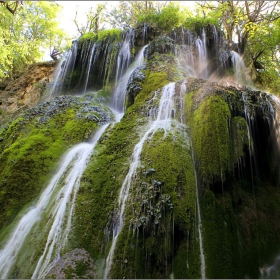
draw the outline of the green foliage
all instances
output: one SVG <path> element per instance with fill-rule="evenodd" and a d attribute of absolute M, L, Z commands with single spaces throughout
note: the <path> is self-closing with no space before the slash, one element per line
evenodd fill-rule
<path fill-rule="evenodd" d="M 201 30 L 201 28 L 205 27 L 209 24 L 212 24 L 218 26 L 218 20 L 214 18 L 208 17 L 201 17 L 198 16 L 194 17 L 190 17 L 186 18 L 185 22 L 183 24 L 184 27 L 191 30 L 196 31 Z"/>
<path fill-rule="evenodd" d="M 61 50 L 62 39 L 65 34 L 59 29 L 56 17 L 59 11 L 59 6 L 54 3 L 45 1 L 40 1 L 36 2 L 32 1 L 24 1 L 23 5 L 19 6 L 15 15 L 13 15 L 2 5 L 0 5 L 0 16 L 2 20 L 0 22 L 0 33 L 1 31 L 0 47 L 2 50 L 0 56 L 0 79 L 11 74 L 14 69 L 20 70 L 24 68 L 26 64 L 34 63 L 43 57 L 43 48 L 54 47 Z"/>
<path fill-rule="evenodd" d="M 79 43 L 83 43 L 84 41 L 88 41 L 88 40 L 92 41 L 96 41 L 97 37 L 98 36 L 94 33 L 92 32 L 88 32 L 84 34 L 79 38 Z"/>
<path fill-rule="evenodd" d="M 155 91 L 155 90 L 160 88 L 167 84 L 167 73 L 165 72 L 150 72 L 149 70 L 145 72 L 146 76 L 146 79 L 142 85 L 142 90 L 140 94 L 145 96 L 149 93 Z"/>
<path fill-rule="evenodd" d="M 121 40 L 121 35 L 122 31 L 121 29 L 113 28 L 114 29 L 104 30 L 100 30 L 98 33 L 98 41 L 102 41 L 103 40 L 109 38 L 115 39 L 117 41 Z"/>
<path fill-rule="evenodd" d="M 184 15 L 180 8 L 180 6 L 173 3 L 171 3 L 166 7 L 162 9 L 161 13 L 158 14 L 157 19 L 157 26 L 160 30 L 171 31 L 173 28 L 181 26 L 184 20 Z"/>

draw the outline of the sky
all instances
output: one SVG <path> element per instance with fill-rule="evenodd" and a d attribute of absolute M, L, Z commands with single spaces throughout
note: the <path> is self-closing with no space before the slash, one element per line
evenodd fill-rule
<path fill-rule="evenodd" d="M 77 30 L 76 26 L 74 22 L 76 11 L 77 10 L 78 11 L 77 15 L 77 19 L 79 23 L 81 23 L 85 22 L 85 15 L 88 10 L 92 7 L 94 7 L 93 8 L 97 6 L 97 4 L 107 2 L 108 8 L 118 4 L 119 1 L 65 1 L 55 1 L 55 2 L 63 7 L 63 9 L 61 13 L 60 14 L 60 25 L 63 30 L 68 34 L 69 34 L 70 38 L 73 39 L 79 34 Z"/>

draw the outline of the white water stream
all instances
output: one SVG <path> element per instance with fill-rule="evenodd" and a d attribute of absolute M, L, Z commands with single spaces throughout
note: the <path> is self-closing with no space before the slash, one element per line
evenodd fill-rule
<path fill-rule="evenodd" d="M 119 234 L 121 231 L 123 226 L 124 212 L 126 203 L 133 178 L 140 163 L 140 156 L 142 151 L 143 145 L 147 139 L 152 137 L 156 131 L 160 128 L 162 128 L 166 131 L 171 128 L 171 119 L 172 113 L 175 108 L 173 104 L 173 97 L 175 93 L 175 83 L 171 83 L 163 88 L 159 106 L 157 118 L 155 121 L 151 122 L 146 132 L 141 139 L 136 145 L 132 155 L 132 159 L 129 170 L 125 178 L 121 188 L 118 200 L 119 208 L 119 215 L 118 224 L 115 225 L 113 233 L 113 241 L 109 252 L 106 261 L 106 267 L 104 277 L 106 280 L 109 275 L 113 260 L 114 254 L 115 249 Z"/>
<path fill-rule="evenodd" d="M 54 75 L 55 79 L 50 90 L 50 96 L 51 98 L 60 94 L 63 87 L 64 81 L 67 76 L 72 73 L 74 68 L 78 50 L 78 42 L 74 40 L 73 45 L 67 53 L 65 57 L 60 62 Z"/>
<path fill-rule="evenodd" d="M 117 86 L 113 94 L 113 108 L 120 113 L 125 111 L 124 110 L 124 103 L 126 94 L 126 90 L 128 83 L 128 81 L 131 75 L 137 67 L 141 66 L 144 62 L 144 53 L 147 46 L 146 44 L 139 52 L 136 57 L 134 62 L 130 67 L 120 79 L 118 82 Z M 117 72 L 121 72 L 121 70 L 117 68 Z M 121 67 L 119 63 L 117 67 Z"/>
<path fill-rule="evenodd" d="M 196 45 L 198 52 L 198 71 L 197 76 L 201 78 L 206 79 L 208 78 L 208 65 L 207 56 L 206 39 L 206 35 L 204 29 L 203 30 L 202 35 L 202 39 L 198 38 L 196 41 Z"/>
<path fill-rule="evenodd" d="M 198 219 L 198 224 L 199 242 L 200 251 L 201 269 L 201 279 L 206 279 L 205 268 L 205 259 L 203 247 L 202 227 L 202 226 L 200 210 L 199 196 L 198 187 L 197 176 L 195 168 L 194 169 L 195 174 L 196 190 L 197 209 Z M 194 151 L 192 150 L 193 163 L 194 161 Z"/>
<path fill-rule="evenodd" d="M 247 69 L 242 57 L 236 52 L 235 51 L 231 51 L 231 59 L 233 66 L 234 70 L 234 74 L 235 80 L 238 84 L 243 85 L 250 87 L 254 86 L 251 80 L 247 74 Z"/>
<path fill-rule="evenodd" d="M 26 238 L 34 227 L 40 220 L 44 212 L 51 208 L 49 215 L 51 218 L 44 226 L 49 230 L 43 253 L 40 258 L 33 273 L 32 278 L 44 278 L 51 268 L 50 264 L 55 254 L 59 256 L 60 252 L 66 244 L 70 231 L 72 216 L 74 208 L 74 204 L 79 187 L 81 177 L 87 165 L 88 159 L 99 139 L 109 124 L 107 124 L 98 129 L 90 143 L 82 143 L 75 146 L 66 154 L 57 172 L 41 195 L 35 207 L 30 208 L 28 212 L 21 218 L 18 224 L 12 233 L 8 241 L 0 252 L 0 278 L 7 278 L 13 265 L 20 253 L 21 248 Z"/>
<path fill-rule="evenodd" d="M 87 67 L 86 72 L 86 78 L 83 90 L 82 92 L 83 94 L 86 93 L 89 77 L 90 72 L 92 64 L 92 60 L 95 52 L 95 43 L 91 49 L 91 51 Z"/>

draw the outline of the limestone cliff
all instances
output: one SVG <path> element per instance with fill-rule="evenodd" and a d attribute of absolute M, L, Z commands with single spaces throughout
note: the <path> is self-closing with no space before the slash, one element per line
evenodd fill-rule
<path fill-rule="evenodd" d="M 55 69 L 57 63 L 55 60 L 50 62 L 44 62 L 31 65 L 22 73 L 15 73 L 12 79 L 7 78 L 3 80 L 0 84 L 0 122 L 5 118 L 25 108 L 30 108 L 36 105 L 41 99 Z"/>

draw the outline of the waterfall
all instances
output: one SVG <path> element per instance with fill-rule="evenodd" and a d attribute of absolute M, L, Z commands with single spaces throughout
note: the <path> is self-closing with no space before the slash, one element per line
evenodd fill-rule
<path fill-rule="evenodd" d="M 135 61 L 122 77 L 121 77 L 113 94 L 113 109 L 119 112 L 119 113 L 123 113 L 124 111 L 124 104 L 126 93 L 126 89 L 128 82 L 129 78 L 136 68 L 140 66 L 144 63 L 144 53 L 147 46 L 147 45 L 143 47 L 142 47 L 135 59 Z"/>
<path fill-rule="evenodd" d="M 59 85 L 59 80 L 61 77 L 62 73 L 64 69 L 63 70 L 63 66 L 65 63 L 65 57 L 63 57 L 57 66 L 55 70 L 53 75 L 53 79 L 49 85 L 48 88 L 49 93 L 48 96 L 49 98 L 53 98 L 55 96 L 55 92 L 56 92 Z"/>
<path fill-rule="evenodd" d="M 206 39 L 206 35 L 204 30 L 203 28 L 202 35 L 202 39 L 198 38 L 196 41 L 196 45 L 198 52 L 198 71 L 197 76 L 200 78 L 207 79 L 208 77 L 208 72 L 207 65 L 208 63 L 207 58 Z"/>
<path fill-rule="evenodd" d="M 91 49 L 91 51 L 87 67 L 86 72 L 86 77 L 84 87 L 82 92 L 83 94 L 87 92 L 86 91 L 88 83 L 89 76 L 91 68 L 92 62 L 93 57 L 95 52 L 95 43 Z"/>
<path fill-rule="evenodd" d="M 21 253 L 24 254 L 22 248 L 32 230 L 36 230 L 43 214 L 46 213 L 49 217 L 47 222 L 43 221 L 43 231 L 39 231 L 40 236 L 43 232 L 47 232 L 47 240 L 42 254 L 37 264 L 34 272 L 31 278 L 44 278 L 51 268 L 50 263 L 55 253 L 58 257 L 61 251 L 65 246 L 69 235 L 76 196 L 78 191 L 81 177 L 86 167 L 88 159 L 99 139 L 109 124 L 101 127 L 95 134 L 91 143 L 81 143 L 73 147 L 65 156 L 57 172 L 52 179 L 41 195 L 35 207 L 31 207 L 27 213 L 21 218 L 4 247 L 0 252 L 0 277 L 4 279 L 8 277 L 12 267 Z M 37 249 L 35 244 L 33 244 L 35 250 Z M 29 244 L 28 250 L 31 249 Z"/>
<path fill-rule="evenodd" d="M 131 185 L 137 169 L 140 163 L 140 156 L 142 151 L 143 145 L 147 139 L 152 137 L 156 131 L 160 128 L 162 128 L 166 131 L 171 128 L 171 119 L 172 113 L 175 108 L 172 99 L 175 93 L 175 83 L 171 83 L 163 88 L 158 111 L 157 119 L 149 124 L 149 128 L 141 139 L 136 145 L 132 155 L 132 159 L 129 170 L 125 178 L 121 188 L 118 200 L 119 211 L 118 214 L 118 223 L 114 225 L 113 234 L 113 241 L 109 252 L 106 261 L 106 266 L 105 271 L 104 278 L 107 279 L 113 262 L 114 252 L 118 238 L 123 226 L 124 212 L 126 203 Z"/>
<path fill-rule="evenodd" d="M 244 62 L 242 58 L 237 52 L 233 51 L 231 51 L 231 60 L 233 65 L 235 81 L 239 84 L 241 85 L 245 85 L 252 86 L 252 82 L 250 78 L 248 77 L 247 73 L 247 69 Z"/>
<path fill-rule="evenodd" d="M 62 92 L 63 88 L 65 85 L 65 81 L 66 77 L 70 74 L 70 79 L 73 72 L 74 68 L 78 50 L 78 41 L 74 41 L 72 46 L 66 55 L 65 60 L 63 60 L 61 65 L 61 69 L 58 74 L 54 84 L 51 91 L 51 96 L 55 96 L 60 94 Z M 69 79 L 68 84 L 70 84 L 71 80 L 70 81 Z"/>
<path fill-rule="evenodd" d="M 129 30 L 126 35 L 123 43 L 118 55 L 117 62 L 116 81 L 120 80 L 119 79 L 124 73 L 129 66 L 131 57 L 130 47 L 130 43 L 131 39 L 133 36 L 133 31 L 131 30 Z"/>
<path fill-rule="evenodd" d="M 147 25 L 145 22 L 143 25 L 143 36 L 142 43 L 144 46 L 146 39 L 147 29 Z"/>

